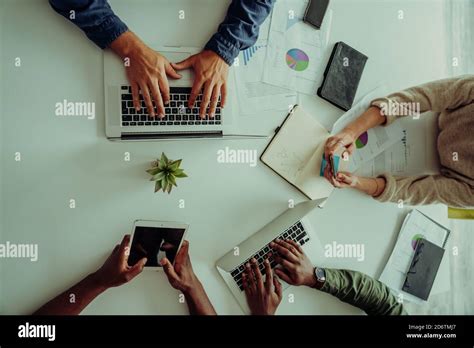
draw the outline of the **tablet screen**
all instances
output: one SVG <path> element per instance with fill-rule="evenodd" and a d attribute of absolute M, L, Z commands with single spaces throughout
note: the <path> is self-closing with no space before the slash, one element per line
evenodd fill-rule
<path fill-rule="evenodd" d="M 128 264 L 132 266 L 145 256 L 147 260 L 145 267 L 161 267 L 160 260 L 165 257 L 169 259 L 171 263 L 173 263 L 181 241 L 185 232 L 185 228 L 154 227 L 136 226 L 132 241 L 128 260 Z"/>

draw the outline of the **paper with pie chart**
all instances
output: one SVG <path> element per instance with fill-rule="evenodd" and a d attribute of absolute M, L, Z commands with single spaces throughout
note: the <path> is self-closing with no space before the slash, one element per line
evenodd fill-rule
<path fill-rule="evenodd" d="M 270 27 L 266 61 L 268 62 L 263 72 L 263 81 L 270 84 L 290 89 L 305 94 L 315 95 L 320 83 L 325 68 L 322 58 L 326 45 L 325 27 L 319 31 L 302 21 L 309 0 L 284 0 L 276 2 L 273 12 Z"/>
<path fill-rule="evenodd" d="M 362 167 L 369 167 L 371 168 L 376 167 L 374 170 L 378 172 L 384 172 L 388 164 L 384 155 L 381 161 L 374 162 L 371 166 L 366 165 L 368 161 L 372 160 L 401 141 L 405 135 L 404 130 L 399 122 L 395 122 L 387 126 L 379 126 L 368 130 L 359 135 L 355 142 L 355 148 L 349 159 L 348 170 L 352 172 Z M 382 85 L 369 92 L 348 111 L 341 116 L 334 124 L 331 134 L 336 134 L 343 130 L 346 126 L 359 117 L 370 106 L 370 102 L 375 99 L 386 95 L 386 87 Z"/>

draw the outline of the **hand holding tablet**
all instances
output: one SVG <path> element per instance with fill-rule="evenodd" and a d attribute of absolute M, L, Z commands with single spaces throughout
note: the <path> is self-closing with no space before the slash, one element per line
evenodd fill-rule
<path fill-rule="evenodd" d="M 131 267 L 127 262 L 129 251 L 130 235 L 125 235 L 123 238 L 121 243 L 116 245 L 111 254 L 104 263 L 99 270 L 92 274 L 93 277 L 97 284 L 106 289 L 112 287 L 116 287 L 128 282 L 140 274 L 148 260 L 145 258 L 138 259 Z"/>
<path fill-rule="evenodd" d="M 134 229 L 128 262 L 128 266 L 134 266 L 141 258 L 148 258 L 144 269 L 153 270 L 159 270 L 163 267 L 160 262 L 163 258 L 167 258 L 172 265 L 183 241 L 189 225 L 175 222 L 143 220 L 136 220 L 134 223 Z"/>

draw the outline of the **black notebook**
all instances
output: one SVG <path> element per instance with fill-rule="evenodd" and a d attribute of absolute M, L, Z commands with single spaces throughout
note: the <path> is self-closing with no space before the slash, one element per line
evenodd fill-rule
<path fill-rule="evenodd" d="M 445 249 L 444 249 L 439 246 L 432 243 L 425 239 L 420 239 L 417 243 L 414 255 L 403 286 L 402 290 L 424 300 L 428 299 L 430 293 L 443 257 Z"/>
<path fill-rule="evenodd" d="M 363 54 L 343 42 L 338 42 L 335 45 L 324 73 L 323 82 L 317 92 L 317 95 L 345 111 L 349 110 L 352 106 L 357 90 L 366 62 L 368 58 Z"/>

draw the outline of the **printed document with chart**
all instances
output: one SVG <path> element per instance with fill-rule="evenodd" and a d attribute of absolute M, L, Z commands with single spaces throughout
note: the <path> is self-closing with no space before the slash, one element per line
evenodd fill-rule
<path fill-rule="evenodd" d="M 285 0 L 276 2 L 271 20 L 267 51 L 266 64 L 263 75 L 263 81 L 273 85 L 291 89 L 301 93 L 315 95 L 325 68 L 321 58 L 326 46 L 326 28 L 330 26 L 331 11 L 325 18 L 322 29 L 318 30 L 302 21 L 308 1 Z"/>
<path fill-rule="evenodd" d="M 288 89 L 262 82 L 262 76 L 265 63 L 266 53 L 268 44 L 267 40 L 259 40 L 255 45 L 242 51 L 239 56 L 238 65 L 234 64 L 233 70 L 235 74 L 236 90 L 239 105 L 240 113 L 246 115 L 259 115 L 259 112 L 271 110 L 275 111 L 288 110 L 289 105 L 294 105 L 296 102 L 296 93 Z"/>
<path fill-rule="evenodd" d="M 398 165 L 400 168 L 405 162 L 405 153 L 406 131 L 402 126 L 400 122 L 395 122 L 387 126 L 378 126 L 368 130 L 359 136 L 355 143 L 355 149 L 349 160 L 349 171 L 364 176 L 374 176 L 389 171 L 391 167 Z M 382 85 L 377 87 L 368 93 L 355 105 L 335 122 L 331 134 L 336 134 L 343 130 L 346 126 L 359 117 L 362 113 L 368 109 L 372 100 L 386 95 L 386 87 Z"/>
<path fill-rule="evenodd" d="M 435 174 L 439 172 L 439 161 L 436 148 L 437 128 L 437 115 L 432 112 L 426 112 L 416 117 L 402 117 L 388 126 L 380 126 L 370 129 L 359 136 L 355 143 L 355 150 L 349 161 L 349 171 L 361 176 L 374 177 L 387 172 L 401 176 L 425 174 Z M 335 122 L 331 134 L 337 134 L 369 108 L 371 101 L 389 94 L 386 86 L 381 84 L 368 93 L 355 105 Z"/>

